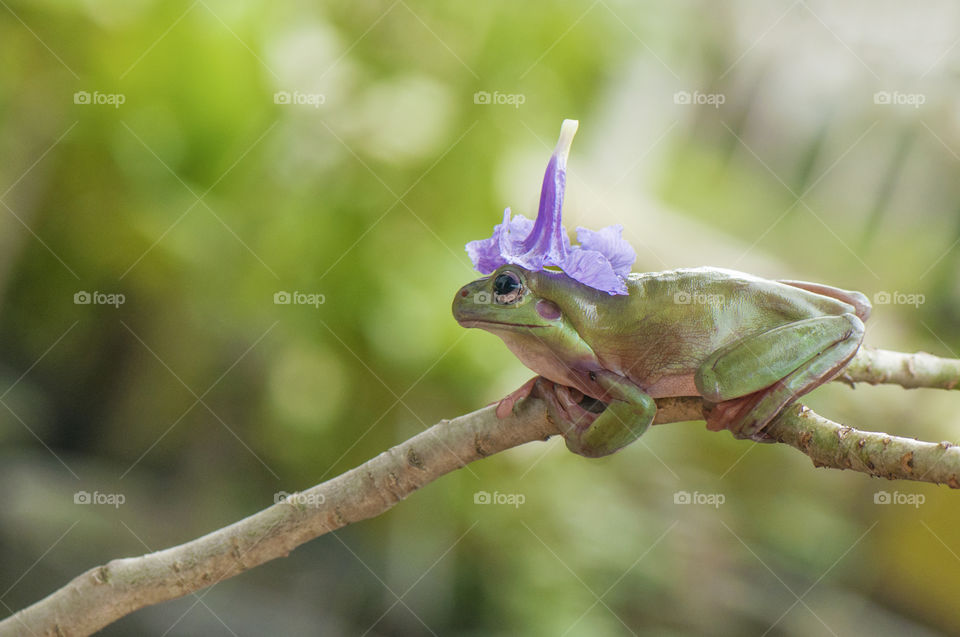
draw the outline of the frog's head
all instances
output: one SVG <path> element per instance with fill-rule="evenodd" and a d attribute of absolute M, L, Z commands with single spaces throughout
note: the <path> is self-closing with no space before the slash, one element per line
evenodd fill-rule
<path fill-rule="evenodd" d="M 511 263 L 500 267 L 489 275 L 466 285 L 457 292 L 453 304 L 453 315 L 461 326 L 481 328 L 500 337 L 514 353 L 531 369 L 560 383 L 566 377 L 563 368 L 593 359 L 593 352 L 583 339 L 568 315 L 568 310 L 575 312 L 575 308 L 567 306 L 582 297 L 574 288 L 586 288 L 560 272 L 547 270 L 532 272 Z"/>
<path fill-rule="evenodd" d="M 455 318 L 463 327 L 477 327 L 495 333 L 541 331 L 544 338 L 549 338 L 548 333 L 563 328 L 562 312 L 556 302 L 541 296 L 538 290 L 539 273 L 532 272 L 515 265 L 508 264 L 500 267 L 488 276 L 470 283 L 460 289 L 454 299 L 453 312 Z"/>

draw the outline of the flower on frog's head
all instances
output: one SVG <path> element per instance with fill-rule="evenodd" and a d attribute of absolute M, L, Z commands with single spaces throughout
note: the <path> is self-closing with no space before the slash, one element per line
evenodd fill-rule
<path fill-rule="evenodd" d="M 568 276 L 584 284 L 612 295 L 627 294 L 626 280 L 636 256 L 634 250 L 621 235 L 623 229 L 621 225 L 613 225 L 594 231 L 580 227 L 576 228 L 579 245 L 571 245 L 566 230 L 562 224 L 562 208 L 565 185 L 566 163 L 572 141 L 578 127 L 577 120 L 564 120 L 557 146 L 549 162 L 544 176 L 537 219 L 532 221 L 519 214 L 512 218 L 510 208 L 505 209 L 503 222 L 495 227 L 491 238 L 469 242 L 465 247 L 476 269 L 483 274 L 488 274 L 505 264 L 514 264 L 529 270 L 538 271 L 550 266 L 559 268 Z"/>

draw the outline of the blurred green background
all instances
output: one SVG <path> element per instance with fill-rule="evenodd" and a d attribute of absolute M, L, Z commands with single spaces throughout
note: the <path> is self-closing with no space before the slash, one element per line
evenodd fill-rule
<path fill-rule="evenodd" d="M 492 334 L 458 328 L 448 309 L 457 288 L 475 277 L 462 244 L 488 235 L 507 205 L 529 216 L 535 212 L 540 180 L 563 117 L 581 120 L 569 165 L 566 225 L 623 224 L 638 253 L 637 271 L 713 265 L 891 295 L 868 322 L 868 345 L 957 356 L 960 318 L 960 53 L 954 29 L 960 8 L 952 3 L 748 2 L 321 3 L 5 0 L 0 6 L 0 343 L 0 600 L 5 615 L 42 597 L 92 565 L 184 542 L 272 504 L 275 492 L 300 490 L 348 469 L 432 424 L 496 400 L 531 376 Z M 383 516 L 311 542 L 291 555 L 192 596 L 138 612 L 102 631 L 106 635 L 624 635 L 930 635 L 960 633 L 960 536 L 956 494 L 935 486 L 873 480 L 861 474 L 814 469 L 807 458 L 784 446 L 760 446 L 707 432 L 701 423 L 659 427 L 617 456 L 592 462 L 568 453 L 559 439 L 512 450 L 442 478 Z M 805 400 L 822 414 L 862 428 L 957 443 L 959 394 L 832 384 Z M 522 506 L 474 504 L 479 491 L 524 495 Z M 274 304 L 276 292 L 324 295 L 322 305 Z M 674 504 L 682 491 L 724 496 L 720 506 Z M 879 490 L 923 498 L 920 506 L 874 504 Z M 82 492 L 123 495 L 123 505 L 74 503 Z"/>

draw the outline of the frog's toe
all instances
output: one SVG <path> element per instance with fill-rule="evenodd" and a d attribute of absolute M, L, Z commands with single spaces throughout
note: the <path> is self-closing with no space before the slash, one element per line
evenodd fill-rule
<path fill-rule="evenodd" d="M 549 412 L 551 417 L 564 436 L 579 435 L 592 424 L 603 410 L 605 404 L 585 396 L 576 389 L 545 381 L 534 388 L 533 394 L 547 402 Z M 600 409 L 596 410 L 595 403 L 599 403 Z"/>
<path fill-rule="evenodd" d="M 513 407 L 518 399 L 511 394 L 505 397 L 496 403 L 496 408 L 495 412 L 498 419 L 505 419 L 511 415 Z"/>
<path fill-rule="evenodd" d="M 708 431 L 717 431 L 730 430 L 736 437 L 741 433 L 744 425 L 744 417 L 752 410 L 759 398 L 756 393 L 717 403 L 708 403 L 705 412 L 705 417 Z"/>
<path fill-rule="evenodd" d="M 777 440 L 765 432 L 765 430 L 770 421 L 757 418 L 752 413 L 748 413 L 747 416 L 740 421 L 731 425 L 729 429 L 734 437 L 739 440 L 750 440 L 761 443 L 773 443 Z"/>
<path fill-rule="evenodd" d="M 765 395 L 766 391 L 760 391 L 738 398 L 718 403 L 710 403 L 705 411 L 705 416 L 708 430 L 715 431 L 729 430 L 736 439 L 751 439 L 759 442 L 764 441 L 767 437 L 762 431 L 770 421 L 767 413 L 759 413 L 755 408 Z"/>
<path fill-rule="evenodd" d="M 768 424 L 769 420 L 761 419 L 759 414 L 748 413 L 746 417 L 735 423 L 730 426 L 730 430 L 737 439 L 755 439 L 755 437 L 761 436 L 763 428 Z"/>
<path fill-rule="evenodd" d="M 514 405 L 521 399 L 530 395 L 536 383 L 541 377 L 537 376 L 529 380 L 516 390 L 512 392 L 498 402 L 495 413 L 499 419 L 504 419 L 511 415 Z"/>
<path fill-rule="evenodd" d="M 704 407 L 704 414 L 707 430 L 715 432 L 722 431 L 727 428 L 733 418 L 737 410 L 732 408 L 731 401 L 717 403 L 706 403 Z"/>
<path fill-rule="evenodd" d="M 755 442 L 760 443 L 770 444 L 778 442 L 777 439 L 765 432 L 762 430 L 748 437 L 746 437 Z"/>

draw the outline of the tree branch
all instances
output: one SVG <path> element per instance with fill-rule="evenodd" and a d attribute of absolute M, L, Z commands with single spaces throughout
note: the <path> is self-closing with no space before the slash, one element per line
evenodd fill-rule
<path fill-rule="evenodd" d="M 303 543 L 347 525 L 379 515 L 427 483 L 466 464 L 519 445 L 557 434 L 542 401 L 533 398 L 520 401 L 509 418 L 497 419 L 493 406 L 438 424 L 349 471 L 228 526 L 181 545 L 134 558 L 117 559 L 87 571 L 47 597 L 0 622 L 0 635 L 25 635 L 60 637 L 88 635 L 140 608 L 173 599 L 210 586 L 266 562 L 284 556 Z M 875 476 L 932 482 L 960 489 L 960 449 L 950 443 L 931 443 L 879 433 L 861 431 L 832 422 L 799 404 L 784 411 L 767 429 L 774 438 L 807 454 L 817 466 L 855 470 Z M 846 382 L 893 383 L 906 387 L 956 388 L 960 379 L 960 360 L 942 359 L 925 354 L 905 354 L 863 348 L 844 373 Z M 656 424 L 703 419 L 700 398 L 667 398 L 658 400 Z"/>
<path fill-rule="evenodd" d="M 909 354 L 886 350 L 861 347 L 856 356 L 845 369 L 843 374 L 847 380 L 854 382 L 865 382 L 872 385 L 883 384 L 895 384 L 907 389 L 919 388 L 960 389 L 960 360 L 940 358 L 924 352 Z"/>

